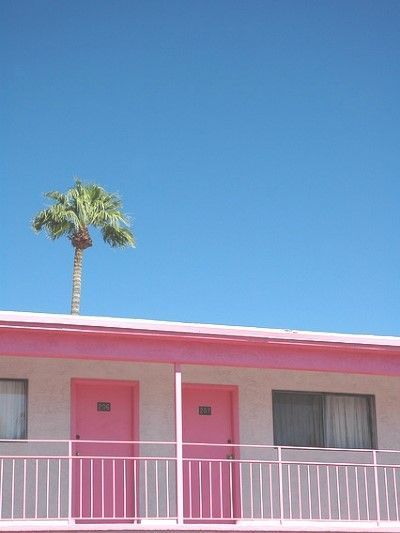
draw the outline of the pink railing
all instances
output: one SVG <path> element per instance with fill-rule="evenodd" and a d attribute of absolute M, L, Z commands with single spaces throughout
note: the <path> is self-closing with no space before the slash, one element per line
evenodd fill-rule
<path fill-rule="evenodd" d="M 98 522 L 110 520 L 123 523 L 129 521 L 143 524 L 147 520 L 158 521 L 159 527 L 165 527 L 166 520 L 187 523 L 204 521 L 230 525 L 269 521 L 278 524 L 293 521 L 373 523 L 377 526 L 394 522 L 400 529 L 400 451 L 299 448 L 247 445 L 190 443 L 183 445 L 183 459 L 179 466 L 175 442 L 28 441 L 1 441 L 0 449 L 0 518 L 3 522 L 53 520 Z M 125 453 L 127 449 L 134 450 L 134 455 Z"/>

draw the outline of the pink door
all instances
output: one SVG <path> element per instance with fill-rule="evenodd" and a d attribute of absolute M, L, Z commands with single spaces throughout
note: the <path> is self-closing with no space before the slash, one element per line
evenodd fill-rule
<path fill-rule="evenodd" d="M 209 446 L 184 444 L 184 511 L 186 519 L 210 521 L 226 521 L 234 517 L 234 486 L 235 470 L 233 464 L 228 460 L 233 458 L 234 451 L 232 445 L 234 441 L 233 412 L 233 397 L 236 391 L 232 388 L 225 387 L 188 385 L 183 387 L 183 443 L 209 443 Z"/>
<path fill-rule="evenodd" d="M 136 389 L 135 384 L 126 382 L 96 381 L 87 381 L 75 380 L 73 384 L 73 404 L 72 439 L 96 441 L 91 443 L 78 442 L 73 445 L 73 512 L 75 518 L 86 520 L 98 519 L 108 521 L 135 517 L 135 501 L 134 480 L 136 469 L 135 461 L 131 458 L 135 456 L 134 444 L 124 442 L 104 443 L 99 441 L 134 441 L 135 395 Z"/>

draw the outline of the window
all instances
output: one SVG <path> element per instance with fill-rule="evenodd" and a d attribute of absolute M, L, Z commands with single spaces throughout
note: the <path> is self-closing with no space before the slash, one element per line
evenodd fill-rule
<path fill-rule="evenodd" d="M 374 447 L 374 433 L 373 428 L 374 400 L 372 396 L 366 395 L 273 391 L 273 411 L 274 441 L 276 445 L 316 447 L 363 448 L 369 449 Z"/>
<path fill-rule="evenodd" d="M 26 418 L 27 404 L 27 380 L 21 380 L 0 379 L 0 439 L 25 439 L 27 433 L 26 428 L 27 416 Z"/>

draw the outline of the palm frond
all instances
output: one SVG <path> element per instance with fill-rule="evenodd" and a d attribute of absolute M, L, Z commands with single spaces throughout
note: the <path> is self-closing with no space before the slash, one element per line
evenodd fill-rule
<path fill-rule="evenodd" d="M 113 247 L 126 247 L 128 246 L 135 247 L 135 239 L 133 233 L 127 228 L 121 227 L 117 227 L 110 225 L 106 225 L 108 226 L 103 227 L 101 231 L 104 241 L 108 244 Z"/>
<path fill-rule="evenodd" d="M 49 199 L 53 200 L 61 204 L 66 204 L 68 200 L 66 195 L 57 191 L 52 191 L 45 193 L 44 196 Z"/>
<path fill-rule="evenodd" d="M 60 206 L 53 206 L 44 210 L 40 211 L 32 221 L 32 226 L 35 232 L 40 232 L 43 228 L 49 237 L 54 240 L 64 235 L 69 234 L 73 231 L 73 224 L 67 218 L 63 216 L 60 209 L 56 209 Z"/>

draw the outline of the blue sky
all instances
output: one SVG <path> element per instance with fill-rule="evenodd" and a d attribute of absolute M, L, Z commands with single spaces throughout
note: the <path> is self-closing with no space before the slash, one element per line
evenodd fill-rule
<path fill-rule="evenodd" d="M 400 3 L 396 1 L 222 1 L 89 0 L 83 1 L 7 0 L 1 1 L 1 192 L 3 204 L 0 309 L 69 313 L 73 250 L 68 240 L 49 242 L 44 235 L 35 236 L 29 227 L 33 215 L 44 206 L 42 192 L 67 189 L 76 175 L 122 195 L 126 211 L 132 215 L 138 244 L 135 250 L 111 250 L 94 234 L 94 247 L 85 254 L 81 313 L 87 314 L 331 331 L 400 334 Z"/>

